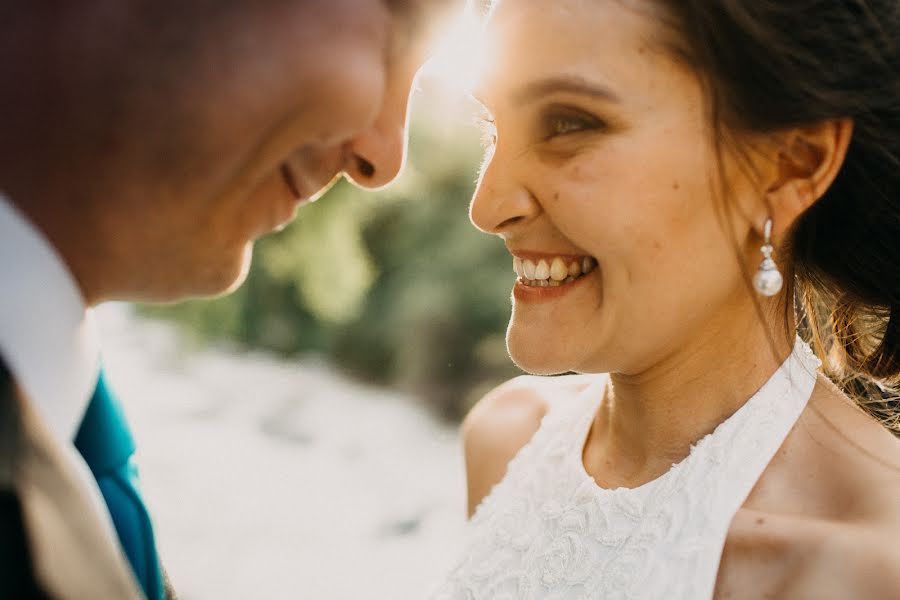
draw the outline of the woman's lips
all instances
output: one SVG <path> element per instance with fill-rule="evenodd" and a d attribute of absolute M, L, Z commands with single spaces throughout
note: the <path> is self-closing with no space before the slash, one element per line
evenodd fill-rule
<path fill-rule="evenodd" d="M 598 271 L 597 269 L 570 281 L 565 281 L 556 286 L 540 287 L 532 285 L 528 285 L 521 279 L 517 279 L 513 289 L 513 294 L 516 299 L 520 301 L 531 302 L 551 301 L 562 297 L 578 287 L 583 283 L 595 277 Z"/>

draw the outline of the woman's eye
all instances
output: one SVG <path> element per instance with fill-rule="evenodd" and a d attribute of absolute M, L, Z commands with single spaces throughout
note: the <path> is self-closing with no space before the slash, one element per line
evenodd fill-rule
<path fill-rule="evenodd" d="M 596 129 L 602 126 L 602 123 L 596 119 L 591 119 L 583 116 L 571 115 L 552 115 L 546 118 L 545 125 L 545 137 L 549 139 L 560 136 Z"/>

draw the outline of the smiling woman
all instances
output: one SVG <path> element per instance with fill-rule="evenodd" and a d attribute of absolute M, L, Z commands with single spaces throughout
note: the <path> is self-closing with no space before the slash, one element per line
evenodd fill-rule
<path fill-rule="evenodd" d="M 791 3 L 763 0 L 689 1 L 499 0 L 486 22 L 491 51 L 476 94 L 485 109 L 488 149 L 470 213 L 477 228 L 504 239 L 517 276 L 507 342 L 513 361 L 533 374 L 581 373 L 570 377 L 514 379 L 482 399 L 463 424 L 473 544 L 438 593 L 438 598 L 617 598 L 900 597 L 900 560 L 894 541 L 900 532 L 900 440 L 849 399 L 869 382 L 873 391 L 859 399 L 897 428 L 897 401 L 885 400 L 900 381 L 900 146 L 900 6 L 891 0 Z M 753 289 L 756 271 L 788 282 L 782 289 Z"/>

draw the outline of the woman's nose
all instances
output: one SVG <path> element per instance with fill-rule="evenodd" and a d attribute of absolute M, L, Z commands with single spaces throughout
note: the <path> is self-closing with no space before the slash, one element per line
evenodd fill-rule
<path fill-rule="evenodd" d="M 500 163 L 495 155 L 487 166 L 478 184 L 470 206 L 470 218 L 475 227 L 486 233 L 504 236 L 529 222 L 541 212 L 541 206 L 533 195 L 525 186 L 518 184 L 510 174 L 500 172 Z"/>

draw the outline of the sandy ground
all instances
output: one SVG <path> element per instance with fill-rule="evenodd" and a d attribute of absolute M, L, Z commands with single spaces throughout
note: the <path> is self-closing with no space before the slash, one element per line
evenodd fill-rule
<path fill-rule="evenodd" d="M 113 304 L 98 309 L 108 377 L 123 402 L 138 441 L 143 488 L 154 518 L 162 557 L 183 600 L 369 599 L 414 599 L 426 597 L 457 557 L 464 531 L 464 476 L 456 429 L 438 423 L 410 399 L 346 381 L 324 365 L 312 361 L 290 362 L 259 354 L 238 354 L 223 350 L 192 352 L 169 325 L 135 318 L 127 306 Z"/>

